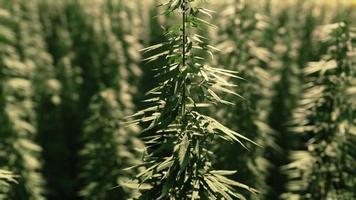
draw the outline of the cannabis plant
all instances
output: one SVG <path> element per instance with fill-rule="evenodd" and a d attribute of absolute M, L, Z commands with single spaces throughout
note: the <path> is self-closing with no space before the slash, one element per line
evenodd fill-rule
<path fill-rule="evenodd" d="M 292 146 L 296 146 L 299 142 L 288 129 L 288 123 L 291 119 L 293 110 L 296 106 L 296 102 L 299 94 L 299 78 L 300 70 L 298 66 L 298 62 L 299 40 L 297 34 L 298 33 L 294 28 L 295 23 L 294 19 L 295 15 L 295 8 L 288 4 L 276 5 L 272 4 L 271 15 L 274 20 L 271 22 L 267 30 L 265 39 L 271 54 L 271 59 L 269 63 L 270 72 L 269 73 L 274 75 L 273 91 L 274 91 L 270 107 L 270 111 L 267 118 L 268 119 L 268 123 L 276 132 L 275 141 L 280 149 L 280 151 L 270 151 L 267 158 L 273 164 L 268 177 L 267 178 L 267 184 L 273 188 L 266 196 L 267 199 L 276 199 L 279 195 L 285 191 L 286 176 L 281 171 L 280 167 L 285 165 L 289 162 L 287 157 L 285 155 Z"/>
<path fill-rule="evenodd" d="M 154 67 L 157 72 L 156 76 L 160 81 L 159 85 L 147 93 L 148 97 L 145 102 L 150 106 L 129 117 L 134 119 L 128 123 L 132 124 L 147 123 L 148 127 L 143 130 L 142 136 L 147 146 L 143 164 L 147 169 L 137 175 L 138 181 L 137 188 L 143 190 L 139 199 L 215 199 L 220 198 L 231 199 L 236 198 L 245 199 L 235 188 L 243 188 L 255 193 L 255 190 L 243 184 L 226 177 L 235 173 L 236 171 L 214 170 L 211 160 L 212 153 L 211 148 L 212 141 L 219 139 L 231 142 L 237 142 L 244 146 L 244 141 L 254 142 L 242 135 L 224 126 L 216 120 L 199 112 L 202 108 L 211 106 L 216 103 L 233 104 L 219 97 L 221 92 L 240 96 L 230 89 L 236 85 L 227 82 L 227 78 L 239 78 L 234 71 L 209 66 L 205 61 L 208 56 L 214 57 L 212 51 L 217 49 L 209 44 L 207 38 L 197 33 L 199 29 L 206 27 L 215 27 L 201 16 L 211 17 L 211 11 L 199 6 L 198 1 L 190 0 L 171 0 L 161 4 L 165 9 L 164 14 L 169 16 L 178 14 L 181 20 L 180 24 L 172 26 L 166 30 L 168 41 L 143 49 L 147 51 L 162 49 L 162 52 L 147 58 L 148 63 L 162 57 L 166 58 L 166 65 Z M 133 183 L 123 184 L 132 187 Z"/>
<path fill-rule="evenodd" d="M 81 195 L 86 199 L 127 199 L 136 195 L 131 191 L 125 191 L 121 188 L 115 187 L 119 184 L 140 171 L 128 170 L 124 171 L 121 169 L 134 165 L 141 164 L 139 157 L 134 149 L 144 147 L 141 141 L 133 136 L 134 132 L 137 132 L 138 127 L 131 127 L 132 131 L 119 126 L 119 120 L 122 116 L 124 110 L 123 105 L 119 103 L 116 95 L 116 91 L 112 89 L 108 89 L 101 92 L 93 98 L 90 108 L 92 115 L 86 122 L 86 127 L 84 131 L 84 141 L 85 145 L 81 153 L 83 161 L 83 166 L 81 174 L 85 185 L 81 191 Z"/>
<path fill-rule="evenodd" d="M 294 114 L 294 127 L 291 129 L 296 133 L 300 134 L 307 140 L 303 149 L 294 152 L 291 157 L 293 161 L 285 167 L 290 179 L 288 187 L 289 192 L 281 196 L 286 199 L 353 199 L 356 195 L 355 191 L 356 181 L 355 176 L 356 150 L 355 119 L 354 121 L 355 105 L 352 99 L 354 99 L 355 93 L 354 82 L 355 84 L 355 61 L 353 57 L 355 54 L 354 44 L 355 40 L 355 30 L 351 28 L 348 23 L 343 22 L 329 25 L 316 30 L 319 40 L 328 47 L 326 54 L 317 62 L 312 62 L 303 70 L 305 77 L 304 90 L 299 105 Z"/>
<path fill-rule="evenodd" d="M 21 177 L 15 185 L 2 196 L 3 199 L 34 199 L 39 200 L 43 199 L 43 182 L 42 177 L 39 171 L 41 167 L 40 157 L 41 149 L 36 143 L 37 135 L 35 95 L 35 90 L 33 85 L 38 67 L 34 61 L 28 57 L 29 53 L 30 43 L 33 40 L 32 35 L 27 32 L 32 16 L 28 16 L 27 10 L 28 9 L 26 2 L 18 2 L 0 1 L 1 8 L 0 17 L 1 22 L 0 45 L 0 112 L 0 122 L 1 126 L 0 133 L 0 165 L 6 169 L 10 169 Z M 32 54 L 35 50 L 31 49 Z"/>
<path fill-rule="evenodd" d="M 81 5 L 86 13 L 95 12 L 90 9 L 98 9 L 96 12 L 101 14 L 87 16 L 91 22 L 87 29 L 97 39 L 95 41 L 85 41 L 85 44 L 92 44 L 95 48 L 96 54 L 89 57 L 98 64 L 95 66 L 96 76 L 95 81 L 90 84 L 101 89 L 93 97 L 89 107 L 89 111 L 84 124 L 83 135 L 82 142 L 84 146 L 80 153 L 82 164 L 80 175 L 82 186 L 80 193 L 85 199 L 127 199 L 136 195 L 136 194 L 126 188 L 115 188 L 119 183 L 139 172 L 138 170 L 128 170 L 124 171 L 121 169 L 133 165 L 141 164 L 138 153 L 135 149 L 143 149 L 143 143 L 133 134 L 139 129 L 138 126 L 125 129 L 117 123 L 120 118 L 134 112 L 134 108 L 133 97 L 137 90 L 138 78 L 141 74 L 138 64 L 141 60 L 139 49 L 141 49 L 140 34 L 136 32 L 141 27 L 142 20 L 137 13 L 139 5 L 134 1 L 126 3 L 122 1 L 110 2 L 112 1 L 105 1 L 89 6 Z M 132 28 L 128 22 L 127 18 L 134 22 L 137 29 Z M 84 77 L 84 83 L 89 82 L 88 78 Z M 83 72 L 87 70 L 83 64 Z"/>
<path fill-rule="evenodd" d="M 39 1 L 37 0 L 31 0 L 27 1 L 23 1 L 20 6 L 22 6 L 24 22 L 20 31 L 23 38 L 19 46 L 23 59 L 33 63 L 35 67 L 32 77 L 32 81 L 34 108 L 36 115 L 36 120 L 32 125 L 36 127 L 37 131 L 36 141 L 41 147 L 43 149 L 41 153 L 41 161 L 44 161 L 41 167 L 41 175 L 45 175 L 47 164 L 50 159 L 56 160 L 59 158 L 54 156 L 51 159 L 48 151 L 49 145 L 53 144 L 55 138 L 53 137 L 59 127 L 53 124 L 58 123 L 57 112 L 58 106 L 61 102 L 60 94 L 61 90 L 61 85 L 55 76 L 55 68 L 51 54 L 47 51 L 48 47 L 45 38 L 45 31 L 40 20 L 40 13 L 38 5 Z M 48 193 L 48 188 L 46 188 L 46 196 Z M 42 187 L 47 187 L 47 179 L 46 184 Z"/>
<path fill-rule="evenodd" d="M 41 11 L 40 16 L 41 25 L 45 31 L 44 36 L 44 40 L 47 46 L 47 50 L 53 60 L 54 72 L 57 80 L 50 91 L 57 91 L 58 97 L 55 105 L 47 103 L 43 105 L 46 115 L 41 119 L 42 127 L 40 138 L 41 145 L 44 149 L 44 166 L 43 173 L 46 178 L 48 194 L 47 192 L 47 198 L 54 199 L 68 199 L 77 194 L 78 187 L 76 179 L 78 175 L 77 166 L 78 155 L 77 151 L 79 147 L 78 141 L 80 136 L 82 123 L 81 118 L 81 111 L 85 111 L 79 105 L 80 96 L 79 92 L 82 86 L 82 72 L 77 63 L 75 63 L 74 40 L 71 36 L 71 24 L 66 13 L 76 10 L 76 13 L 82 13 L 82 9 L 76 8 L 74 3 L 70 1 L 39 1 L 38 6 Z M 77 17 L 77 24 L 83 18 Z M 85 29 L 78 24 L 77 28 Z M 59 160 L 63 162 L 56 162 Z"/>
<path fill-rule="evenodd" d="M 252 144 L 247 144 L 249 151 L 244 151 L 240 146 L 228 145 L 217 145 L 216 165 L 232 169 L 237 169 L 240 173 L 236 174 L 236 177 L 254 187 L 259 189 L 261 194 L 259 196 L 247 194 L 250 200 L 251 198 L 264 199 L 268 189 L 266 178 L 269 172 L 270 163 L 266 158 L 267 152 L 275 150 L 274 137 L 274 131 L 269 127 L 267 118 L 269 113 L 270 101 L 273 94 L 272 88 L 274 81 L 268 65 L 270 61 L 271 56 L 267 49 L 260 44 L 263 37 L 265 27 L 268 25 L 268 18 L 258 13 L 257 9 L 247 2 L 238 0 L 232 2 L 222 14 L 219 24 L 223 27 L 216 37 L 216 40 L 220 40 L 218 48 L 226 50 L 218 57 L 219 65 L 229 66 L 231 70 L 238 70 L 245 80 L 240 87 L 241 94 L 246 100 L 230 99 L 239 104 L 233 107 L 229 106 L 220 110 L 222 120 L 230 124 L 235 129 L 244 132 L 247 136 L 263 146 L 264 149 Z M 236 84 L 240 84 L 241 80 L 236 80 Z M 229 160 L 237 160 L 237 162 L 229 162 Z"/>
<path fill-rule="evenodd" d="M 105 1 L 49 1 L 40 1 L 39 5 L 41 9 L 41 22 L 46 31 L 45 40 L 48 46 L 48 51 L 51 55 L 56 69 L 56 77 L 59 81 L 60 96 L 59 103 L 45 119 L 47 124 L 46 130 L 51 130 L 51 135 L 42 134 L 41 141 L 46 151 L 45 157 L 46 163 L 44 172 L 47 178 L 49 190 L 48 198 L 68 199 L 77 196 L 108 198 L 111 190 L 115 185 L 108 183 L 111 187 L 100 186 L 104 178 L 113 179 L 117 182 L 117 177 L 108 177 L 112 174 L 100 177 L 93 177 L 89 170 L 102 171 L 107 170 L 107 166 L 101 164 L 101 160 L 96 157 L 95 151 L 88 150 L 92 144 L 97 144 L 97 139 L 91 135 L 102 136 L 109 143 L 114 145 L 116 140 L 127 140 L 131 132 L 112 129 L 106 132 L 107 136 L 103 136 L 99 130 L 108 124 L 89 124 L 90 119 L 98 117 L 98 111 L 92 109 L 93 104 L 105 104 L 105 100 L 92 100 L 108 89 L 114 91 L 116 100 L 120 106 L 116 109 L 115 113 L 120 112 L 120 117 L 134 112 L 134 95 L 137 90 L 136 86 L 141 72 L 138 66 L 141 60 L 140 53 L 144 23 L 143 19 L 147 18 L 141 10 L 146 7 L 147 1 L 113 1 L 107 0 Z M 123 157 L 119 157 L 118 152 L 109 155 L 119 163 L 126 162 Z M 107 113 L 99 116 L 113 121 L 111 114 Z M 96 185 L 103 189 L 98 192 L 89 185 Z M 56 158 L 65 161 L 60 163 L 53 162 Z M 87 167 L 80 165 L 90 163 Z M 101 168 L 90 168 L 94 165 Z M 60 173 L 59 177 L 52 175 Z M 118 170 L 112 173 L 119 174 Z"/>

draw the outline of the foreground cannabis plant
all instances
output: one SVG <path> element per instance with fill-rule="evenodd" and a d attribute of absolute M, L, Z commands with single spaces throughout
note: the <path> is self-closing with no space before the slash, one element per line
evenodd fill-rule
<path fill-rule="evenodd" d="M 144 190 L 140 199 L 216 199 L 224 198 L 228 200 L 235 198 L 245 199 L 242 195 L 238 193 L 235 187 L 243 188 L 255 193 L 254 190 L 245 185 L 227 178 L 227 175 L 232 175 L 236 171 L 214 170 L 210 159 L 212 154 L 211 149 L 211 141 L 218 138 L 232 142 L 237 142 L 244 146 L 243 141 L 253 142 L 242 135 L 224 126 L 214 119 L 199 112 L 200 108 L 208 107 L 216 103 L 233 104 L 222 99 L 218 93 L 222 92 L 240 96 L 230 89 L 235 86 L 227 81 L 228 78 L 239 78 L 234 71 L 211 67 L 205 63 L 206 58 L 213 55 L 212 51 L 216 49 L 209 45 L 207 39 L 196 32 L 205 28 L 215 26 L 198 16 L 203 15 L 211 17 L 211 10 L 199 7 L 198 1 L 190 0 L 171 0 L 162 4 L 165 8 L 165 15 L 179 14 L 182 23 L 169 28 L 166 33 L 169 41 L 143 49 L 149 51 L 162 49 L 161 53 L 147 58 L 146 61 L 154 61 L 164 56 L 167 65 L 155 68 L 157 72 L 156 76 L 160 81 L 160 85 L 148 92 L 148 98 L 144 101 L 151 106 L 134 114 L 131 118 L 137 118 L 129 122 L 133 124 L 144 123 L 150 123 L 142 134 L 147 146 L 147 152 L 144 158 L 144 165 L 148 168 L 137 176 L 139 182 L 138 189 Z M 133 184 L 126 184 L 127 187 Z"/>

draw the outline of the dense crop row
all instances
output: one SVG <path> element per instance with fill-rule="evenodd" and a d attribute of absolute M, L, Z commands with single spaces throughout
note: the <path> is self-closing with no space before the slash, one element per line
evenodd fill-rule
<path fill-rule="evenodd" d="M 320 4 L 314 1 L 242 0 L 211 1 L 185 0 L 167 0 L 157 7 L 157 2 L 145 0 L 19 0 L 0 0 L 0 199 L 8 200 L 73 199 L 228 199 L 317 199 L 350 200 L 356 198 L 356 110 L 356 50 L 355 5 L 339 4 Z"/>

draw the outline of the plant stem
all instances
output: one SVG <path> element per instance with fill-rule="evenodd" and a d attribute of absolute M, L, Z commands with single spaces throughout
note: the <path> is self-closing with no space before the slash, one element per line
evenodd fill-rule
<path fill-rule="evenodd" d="M 187 37 L 186 39 L 186 4 L 185 0 L 184 0 L 182 8 L 183 9 L 182 20 L 182 24 L 183 28 L 182 26 L 183 43 L 183 50 L 182 48 L 183 53 L 182 57 L 183 61 L 183 69 L 186 65 L 186 48 L 185 50 L 186 41 Z"/>
<path fill-rule="evenodd" d="M 182 17 L 182 35 L 183 39 L 182 50 L 182 71 L 184 71 L 186 66 L 186 45 L 187 41 L 186 30 L 186 1 L 184 0 L 182 7 L 183 12 Z M 183 117 L 185 115 L 186 111 L 186 80 L 184 80 L 184 85 L 182 100 L 182 110 L 181 112 Z M 183 78 L 186 79 L 186 76 Z"/>

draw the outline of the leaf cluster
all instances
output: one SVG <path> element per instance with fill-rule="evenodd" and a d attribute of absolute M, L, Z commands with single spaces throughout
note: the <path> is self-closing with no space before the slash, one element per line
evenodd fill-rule
<path fill-rule="evenodd" d="M 207 56 L 213 57 L 213 51 L 218 50 L 209 44 L 208 38 L 196 33 L 197 29 L 206 26 L 215 27 L 211 24 L 198 16 L 201 14 L 210 16 L 211 11 L 194 5 L 192 1 L 176 1 L 172 0 L 162 4 L 166 9 L 166 14 L 180 13 L 182 23 L 166 30 L 168 41 L 143 49 L 143 51 L 149 51 L 163 49 L 161 52 L 146 59 L 149 63 L 163 57 L 166 61 L 165 65 L 154 68 L 157 77 L 164 77 L 160 84 L 148 92 L 148 97 L 145 101 L 150 106 L 127 118 L 133 118 L 128 124 L 136 124 L 147 123 L 148 127 L 143 130 L 142 134 L 147 146 L 147 153 L 144 159 L 146 170 L 136 176 L 141 184 L 150 184 L 149 190 L 145 191 L 140 199 L 217 199 L 222 197 L 226 199 L 243 198 L 233 187 L 240 187 L 254 192 L 256 191 L 243 184 L 233 181 L 225 176 L 235 173 L 231 171 L 213 171 L 210 159 L 212 153 L 210 149 L 211 141 L 218 138 L 231 142 L 239 142 L 242 146 L 244 141 L 254 142 L 244 136 L 224 126 L 213 118 L 199 113 L 199 109 L 220 103 L 227 104 L 234 104 L 223 99 L 220 94 L 224 93 L 240 96 L 230 88 L 237 86 L 228 82 L 229 78 L 240 78 L 235 71 L 212 67 L 205 62 Z"/>
<path fill-rule="evenodd" d="M 347 23 L 342 22 L 324 26 L 320 29 L 328 36 L 326 40 L 322 41 L 328 44 L 328 51 L 319 62 L 311 62 L 303 71 L 306 77 L 303 96 L 297 109 L 294 116 L 294 125 L 291 130 L 308 138 L 305 149 L 298 150 L 292 154 L 292 162 L 285 167 L 289 175 L 292 180 L 289 185 L 289 189 L 290 193 L 285 194 L 283 198 L 314 199 L 352 199 L 355 195 L 354 187 L 355 185 L 355 176 L 354 172 L 355 164 L 355 128 L 354 119 L 355 107 L 350 97 L 354 95 L 352 91 L 354 78 L 354 61 L 351 56 L 355 51 L 352 44 L 353 32 Z"/>

